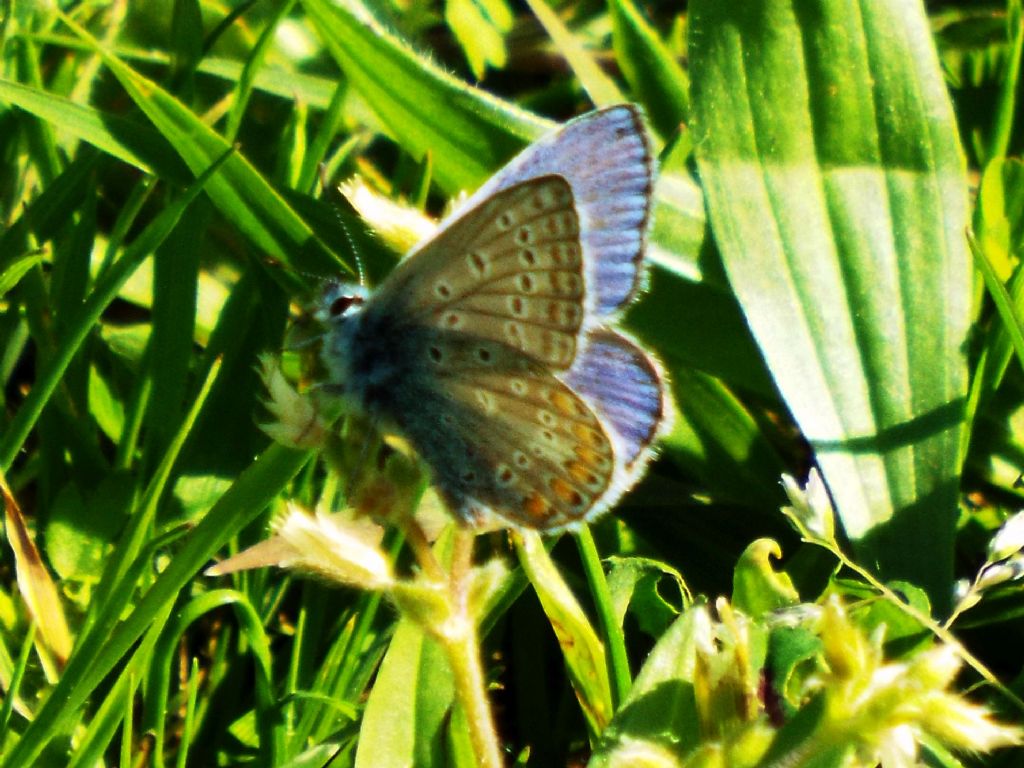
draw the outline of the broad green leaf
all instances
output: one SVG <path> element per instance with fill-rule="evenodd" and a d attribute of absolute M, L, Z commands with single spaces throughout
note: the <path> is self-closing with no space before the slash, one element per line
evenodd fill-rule
<path fill-rule="evenodd" d="M 681 574 L 670 566 L 655 559 L 642 557 L 613 557 L 608 558 L 608 587 L 618 625 L 623 626 L 627 610 L 631 608 L 640 629 L 657 640 L 683 609 L 692 603 L 692 596 Z M 668 594 L 674 596 L 678 592 L 678 600 L 669 600 Z"/>
<path fill-rule="evenodd" d="M 920 650 L 931 646 L 934 640 L 931 634 L 902 609 L 889 600 L 877 600 L 872 590 L 865 590 L 861 584 L 840 581 L 836 583 L 840 588 L 847 586 L 852 587 L 846 592 L 852 597 L 861 599 L 865 601 L 866 610 L 857 617 L 858 625 L 866 632 L 884 632 L 883 636 L 890 654 L 901 655 L 915 649 Z M 907 582 L 894 581 L 886 585 L 892 589 L 907 603 L 923 615 L 928 615 L 930 611 L 929 597 L 919 587 Z"/>
<path fill-rule="evenodd" d="M 762 0 L 740 4 L 701 0 L 691 5 L 690 48 L 695 149 L 712 225 L 729 278 L 780 392 L 814 450 L 847 533 L 887 577 L 902 576 L 927 587 L 941 609 L 949 600 L 960 457 L 958 446 L 967 384 L 963 349 L 971 312 L 971 276 L 963 234 L 967 222 L 966 181 L 956 128 L 922 6 L 902 0 L 887 0 L 856 6 L 830 0 Z"/>
<path fill-rule="evenodd" d="M 842 768 L 849 765 L 856 746 L 851 740 L 834 739 L 831 744 L 823 744 L 815 738 L 821 730 L 820 726 L 827 717 L 827 703 L 823 696 L 817 696 L 799 710 L 794 717 L 787 721 L 777 733 L 768 752 L 758 765 L 767 766 L 785 765 L 797 755 L 807 755 L 800 764 L 806 768 Z"/>
<path fill-rule="evenodd" d="M 802 697 L 806 689 L 806 677 L 796 673 L 820 653 L 822 645 L 821 639 L 812 631 L 804 626 L 777 626 L 770 631 L 766 666 L 770 674 L 769 682 L 779 696 L 781 705 L 790 710 L 802 703 Z M 814 665 L 806 665 L 810 667 L 809 672 L 813 673 Z"/>
<path fill-rule="evenodd" d="M 688 608 L 664 633 L 648 656 L 635 681 L 633 688 L 604 733 L 593 758 L 589 765 L 593 768 L 610 768 L 624 764 L 620 750 L 632 743 L 637 742 L 670 748 L 675 755 L 685 755 L 700 742 L 700 728 L 694 682 L 697 644 L 702 641 L 701 614 L 708 609 L 704 605 Z"/>
<path fill-rule="evenodd" d="M 404 618 L 399 623 L 380 668 L 364 712 L 355 762 L 355 768 L 398 768 L 402 766 L 434 764 L 430 752 L 454 700 L 454 688 L 447 660 L 441 647 L 424 633 L 414 621 Z"/>
<path fill-rule="evenodd" d="M 799 602 L 799 597 L 788 575 L 783 571 L 776 571 L 771 562 L 781 558 L 783 552 L 776 541 L 769 539 L 757 539 L 748 546 L 734 569 L 732 602 L 735 607 L 755 619 L 762 618 L 777 610 L 793 606 Z"/>
<path fill-rule="evenodd" d="M 111 473 L 103 478 L 96 489 L 83 492 L 73 485 L 66 485 L 56 499 L 46 526 L 45 546 L 48 559 L 61 580 L 81 581 L 94 584 L 102 571 L 104 554 L 108 552 L 133 502 L 134 480 L 125 473 Z"/>
<path fill-rule="evenodd" d="M 112 382 L 93 364 L 89 369 L 88 392 L 88 402 L 89 412 L 95 420 L 98 427 L 115 443 L 120 441 L 124 425 L 124 405 L 123 401 L 112 388 Z"/>

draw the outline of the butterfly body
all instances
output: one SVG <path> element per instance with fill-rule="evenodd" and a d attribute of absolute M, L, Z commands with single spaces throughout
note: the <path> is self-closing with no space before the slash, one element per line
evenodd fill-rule
<path fill-rule="evenodd" d="M 609 326 L 616 312 L 636 295 L 643 281 L 642 250 L 648 221 L 652 176 L 651 159 L 638 113 L 628 106 L 588 114 L 524 151 L 406 257 L 372 295 L 354 286 L 334 285 L 324 298 L 320 316 L 327 327 L 322 354 L 329 378 L 326 387 L 382 425 L 407 438 L 430 468 L 435 485 L 454 513 L 467 523 L 488 524 L 497 521 L 541 529 L 559 529 L 609 508 L 640 474 L 667 416 L 662 378 L 658 365 L 634 341 Z"/>

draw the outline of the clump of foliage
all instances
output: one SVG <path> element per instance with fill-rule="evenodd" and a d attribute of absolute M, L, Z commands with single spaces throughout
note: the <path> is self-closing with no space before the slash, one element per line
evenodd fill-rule
<path fill-rule="evenodd" d="M 684 7 L 493 0 L 244 3 L 232 9 L 185 0 L 6 4 L 0 11 L 0 464 L 6 521 L 0 576 L 0 765 L 396 765 L 905 766 L 1016 765 L 1021 759 L 1021 448 L 1024 179 L 1018 97 L 1024 30 L 1019 0 L 987 5 L 886 0 L 854 7 L 825 0 L 695 0 Z M 457 195 L 477 187 L 518 150 L 575 113 L 625 100 L 643 106 L 659 156 L 648 291 L 624 321 L 666 363 L 679 416 L 650 473 L 610 516 L 555 540 L 528 531 L 474 535 L 451 525 L 415 458 L 360 420 L 311 408 L 318 372 L 306 353 L 310 332 L 302 310 L 323 278 L 356 273 L 356 251 L 374 285 Z M 320 181 L 348 181 L 342 203 Z"/>

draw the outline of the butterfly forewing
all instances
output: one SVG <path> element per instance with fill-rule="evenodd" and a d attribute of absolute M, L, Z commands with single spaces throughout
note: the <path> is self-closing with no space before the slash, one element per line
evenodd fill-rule
<path fill-rule="evenodd" d="M 650 211 L 654 172 L 651 151 L 639 112 L 632 105 L 618 105 L 576 118 L 551 135 L 531 145 L 477 191 L 466 203 L 467 208 L 529 178 L 556 173 L 567 180 L 573 191 L 576 208 L 580 218 L 587 278 L 593 295 L 591 305 L 594 315 L 604 317 L 614 314 L 635 297 L 643 283 L 643 252 Z"/>
<path fill-rule="evenodd" d="M 649 456 L 649 448 L 666 423 L 666 406 L 662 374 L 653 359 L 634 342 L 622 334 L 606 328 L 598 328 L 589 333 L 571 368 L 564 376 L 565 382 L 587 402 L 612 434 L 618 438 L 617 458 L 629 473 L 643 468 L 637 464 Z"/>
<path fill-rule="evenodd" d="M 394 312 L 399 306 L 408 322 L 422 323 L 443 330 L 507 344 L 551 369 L 565 369 L 572 363 L 585 312 L 586 291 L 579 238 L 579 224 L 570 187 L 561 176 L 544 176 L 507 188 L 470 211 L 402 263 L 373 302 Z"/>

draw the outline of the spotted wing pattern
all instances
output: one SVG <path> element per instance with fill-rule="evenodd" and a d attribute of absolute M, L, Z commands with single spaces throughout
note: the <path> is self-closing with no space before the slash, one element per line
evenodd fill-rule
<path fill-rule="evenodd" d="M 639 111 L 635 106 L 622 104 L 591 112 L 568 122 L 561 129 L 529 146 L 480 188 L 466 203 L 467 210 L 502 190 L 533 177 L 557 173 L 570 183 L 579 217 L 588 288 L 593 295 L 594 316 L 605 317 L 612 315 L 634 298 L 644 282 L 643 254 L 650 213 L 654 175 L 654 166 L 651 150 Z"/>
<path fill-rule="evenodd" d="M 460 334 L 440 331 L 432 333 L 423 350 L 428 367 L 422 375 L 411 374 L 404 390 L 408 401 L 392 411 L 403 415 L 398 426 L 433 471 L 435 483 L 453 511 L 468 522 L 494 514 L 515 525 L 541 529 L 559 528 L 581 519 L 600 507 L 613 482 L 616 461 L 608 434 L 588 404 L 547 370 L 521 353 L 500 343 L 469 339 Z"/>
<path fill-rule="evenodd" d="M 638 111 L 623 105 L 582 117 L 524 151 L 439 226 L 438 231 L 405 258 L 357 313 L 342 315 L 324 343 L 326 361 L 336 377 L 331 386 L 379 422 L 406 437 L 431 469 L 436 486 L 454 513 L 467 523 L 498 517 L 508 524 L 551 531 L 607 510 L 635 482 L 650 455 L 652 442 L 667 418 L 659 367 L 636 343 L 604 326 L 636 295 L 643 282 L 642 254 L 649 216 L 653 163 Z"/>
<path fill-rule="evenodd" d="M 519 183 L 492 196 L 404 260 L 372 299 L 373 306 L 409 322 L 510 345 L 535 361 L 556 370 L 569 368 L 575 356 L 577 340 L 587 308 L 578 220 L 569 183 L 559 176 L 544 176 Z"/>

